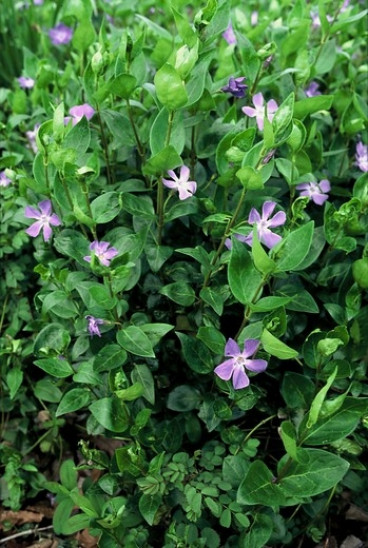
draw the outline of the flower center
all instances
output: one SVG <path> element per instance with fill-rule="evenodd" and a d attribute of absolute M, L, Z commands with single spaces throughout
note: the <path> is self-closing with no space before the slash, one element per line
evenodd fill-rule
<path fill-rule="evenodd" d="M 43 214 L 40 216 L 40 220 L 42 224 L 48 224 L 49 220 L 49 216 L 45 214 Z"/>

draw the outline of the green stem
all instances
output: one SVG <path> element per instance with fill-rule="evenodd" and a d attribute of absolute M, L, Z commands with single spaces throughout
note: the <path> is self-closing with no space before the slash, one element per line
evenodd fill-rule
<path fill-rule="evenodd" d="M 241 210 L 244 200 L 246 194 L 246 190 L 244 187 L 241 195 L 234 213 L 227 225 L 226 229 L 218 247 L 216 252 L 211 261 L 211 267 L 204 280 L 203 284 L 202 289 L 206 288 L 208 285 L 213 271 L 213 267 L 215 266 L 218 259 L 221 254 L 225 244 L 226 240 L 229 236 L 232 228 L 234 225 Z"/>
<path fill-rule="evenodd" d="M 141 159 L 141 162 L 144 163 L 145 153 L 143 146 L 139 137 L 139 136 L 135 123 L 130 102 L 129 99 L 126 99 L 128 116 L 134 135 L 137 146 L 138 152 Z"/>
<path fill-rule="evenodd" d="M 50 434 L 51 430 L 52 429 L 49 429 L 24 453 L 23 454 L 23 458 L 27 455 L 32 452 L 32 450 L 36 447 Z"/>
<path fill-rule="evenodd" d="M 89 198 L 88 189 L 85 181 L 83 177 L 81 177 L 80 182 L 88 211 L 89 212 L 89 216 L 93 221 L 93 214 Z M 97 235 L 96 230 L 94 226 L 91 226 L 90 229 L 93 236 L 96 241 L 97 239 Z"/>
<path fill-rule="evenodd" d="M 67 185 L 64 178 L 60 173 L 60 179 L 71 210 L 73 213 L 74 207 L 74 206 L 72 198 Z M 85 237 L 88 238 L 88 236 L 87 232 L 84 227 L 83 224 L 79 223 L 82 231 Z"/>
<path fill-rule="evenodd" d="M 110 184 L 113 182 L 112 173 L 109 159 L 108 146 L 106 137 L 102 120 L 100 112 L 99 107 L 100 106 L 96 105 L 96 111 L 101 134 L 101 139 L 104 155 L 106 166 L 106 170 L 108 182 Z"/>
<path fill-rule="evenodd" d="M 247 324 L 249 321 L 252 314 L 252 311 L 250 305 L 247 305 L 245 309 L 244 316 L 241 324 L 236 335 L 235 336 L 235 340 L 238 338 L 241 332 Z M 260 283 L 255 292 L 250 304 L 255 304 L 255 303 L 258 299 L 259 294 L 262 289 L 267 282 L 268 280 L 269 275 L 264 275 Z"/>
<path fill-rule="evenodd" d="M 256 431 L 262 426 L 268 422 L 272 420 L 277 417 L 277 413 L 259 422 L 244 438 L 238 448 L 235 452 L 234 455 L 236 455 L 239 451 L 241 447 L 242 446 L 249 440 L 254 433 Z"/>
<path fill-rule="evenodd" d="M 157 241 L 158 245 L 161 245 L 162 238 L 162 234 L 164 223 L 164 187 L 161 176 L 158 180 L 157 189 L 157 227 L 158 231 L 157 236 Z M 171 137 L 174 116 L 175 112 L 170 110 L 169 115 L 167 132 L 165 140 L 165 148 L 169 145 Z"/>

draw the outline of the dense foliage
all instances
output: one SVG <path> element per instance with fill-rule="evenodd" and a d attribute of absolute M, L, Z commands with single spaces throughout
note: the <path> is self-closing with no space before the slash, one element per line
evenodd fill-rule
<path fill-rule="evenodd" d="M 368 329 L 368 199 L 366 11 L 360 2 L 288 0 L 273 1 L 183 0 L 85 0 L 16 2 L 3 0 L 0 12 L 0 127 L 1 281 L 1 394 L 1 505 L 17 511 L 28 501 L 52 492 L 55 497 L 54 532 L 61 538 L 88 528 L 102 547 L 216 547 L 311 546 L 333 534 L 342 542 L 345 533 L 337 527 L 347 504 L 365 506 L 368 488 L 363 452 L 367 450 L 368 402 L 367 369 Z"/>

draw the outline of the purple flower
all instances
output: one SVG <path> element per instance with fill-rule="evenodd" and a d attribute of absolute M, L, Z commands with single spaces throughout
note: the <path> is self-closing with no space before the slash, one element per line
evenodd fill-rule
<path fill-rule="evenodd" d="M 318 205 L 322 205 L 329 198 L 327 193 L 331 190 L 330 182 L 326 179 L 322 179 L 319 183 L 313 182 L 309 182 L 300 184 L 296 186 L 296 189 L 301 191 L 299 196 L 308 196 L 314 203 Z"/>
<path fill-rule="evenodd" d="M 227 28 L 223 34 L 222 35 L 222 36 L 226 41 L 229 45 L 235 44 L 238 42 L 237 41 L 231 22 L 230 22 Z"/>
<path fill-rule="evenodd" d="M 366 172 L 368 171 L 368 145 L 364 145 L 361 141 L 357 143 L 356 148 L 356 154 L 355 156 L 356 160 L 356 164 L 361 171 Z"/>
<path fill-rule="evenodd" d="M 262 217 L 255 208 L 252 208 L 247 221 L 252 225 L 257 224 L 257 233 L 259 241 L 271 249 L 282 239 L 279 235 L 273 233 L 270 229 L 283 225 L 286 221 L 286 215 L 284 211 L 278 211 L 271 219 L 270 216 L 276 207 L 276 203 L 271 201 L 265 201 L 262 207 Z M 250 233 L 248 236 L 244 237 L 244 242 L 251 246 L 253 238 L 253 233 Z"/>
<path fill-rule="evenodd" d="M 91 336 L 97 335 L 97 336 L 101 337 L 101 335 L 100 330 L 98 326 L 104 324 L 104 320 L 95 317 L 91 315 L 86 315 L 85 317 L 88 321 L 88 325 L 87 327 L 89 332 Z"/>
<path fill-rule="evenodd" d="M 311 11 L 310 14 L 312 21 L 312 29 L 316 29 L 320 27 L 321 27 L 321 23 L 319 15 L 317 12 Z"/>
<path fill-rule="evenodd" d="M 314 97 L 322 94 L 321 93 L 319 90 L 319 85 L 317 82 L 313 81 L 312 81 L 304 91 L 307 97 Z"/>
<path fill-rule="evenodd" d="M 50 225 L 56 226 L 60 226 L 61 222 L 58 216 L 54 213 L 52 213 L 52 205 L 50 200 L 45 200 L 38 203 L 39 211 L 33 207 L 30 206 L 26 206 L 25 211 L 25 215 L 27 218 L 36 219 L 36 222 L 31 225 L 25 232 L 32 237 L 37 237 L 39 234 L 42 227 L 43 230 L 43 236 L 45 241 L 49 240 L 52 234 L 52 230 Z"/>
<path fill-rule="evenodd" d="M 92 106 L 87 103 L 83 103 L 85 104 L 73 106 L 69 111 L 71 115 L 64 118 L 64 123 L 67 124 L 71 119 L 73 126 L 77 124 L 84 116 L 89 120 L 94 116 L 95 112 Z"/>
<path fill-rule="evenodd" d="M 25 134 L 28 140 L 29 144 L 29 148 L 37 155 L 38 149 L 36 141 L 36 135 L 40 125 L 38 122 L 34 127 L 33 130 L 27 130 Z"/>
<path fill-rule="evenodd" d="M 253 98 L 253 103 L 256 108 L 250 107 L 243 107 L 242 110 L 247 116 L 252 117 L 256 117 L 258 129 L 262 131 L 264 127 L 264 121 L 265 111 L 264 98 L 262 93 L 257 93 Z M 271 122 L 278 107 L 277 103 L 272 99 L 267 102 L 267 116 L 269 121 Z"/>
<path fill-rule="evenodd" d="M 10 179 L 6 176 L 5 171 L 1 171 L 0 174 L 0 187 L 6 187 L 10 185 L 11 183 L 11 179 Z"/>
<path fill-rule="evenodd" d="M 89 249 L 94 252 L 94 254 L 99 260 L 101 264 L 105 266 L 109 266 L 112 259 L 118 254 L 118 250 L 114 247 L 110 247 L 110 243 L 103 241 L 99 242 L 96 240 L 90 244 Z M 85 256 L 84 258 L 87 262 L 91 262 L 91 256 Z"/>
<path fill-rule="evenodd" d="M 49 30 L 49 37 L 53 45 L 63 45 L 68 44 L 72 40 L 73 34 L 73 29 L 67 26 L 62 23 L 60 23 Z"/>
<path fill-rule="evenodd" d="M 258 22 L 258 11 L 254 10 L 256 11 L 252 11 L 251 16 L 251 24 L 252 26 L 256 26 Z"/>
<path fill-rule="evenodd" d="M 248 86 L 247 85 L 242 83 L 245 79 L 245 77 L 239 77 L 235 78 L 230 76 L 229 80 L 228 85 L 221 88 L 223 92 L 227 92 L 232 94 L 233 96 L 237 98 L 241 98 L 245 97 L 245 90 L 246 90 Z"/>
<path fill-rule="evenodd" d="M 239 346 L 233 339 L 229 338 L 225 347 L 225 356 L 230 356 L 231 359 L 224 361 L 215 368 L 214 373 L 227 382 L 232 376 L 232 381 L 234 389 L 241 389 L 246 387 L 249 385 L 250 381 L 246 373 L 246 370 L 259 373 L 265 371 L 268 365 L 266 360 L 258 359 L 248 359 L 257 352 L 260 343 L 261 342 L 255 339 L 249 339 L 244 342 L 244 349 L 241 353 Z"/>
<path fill-rule="evenodd" d="M 36 5 L 43 5 L 44 1 L 45 0 L 33 0 L 33 4 Z"/>
<path fill-rule="evenodd" d="M 163 184 L 167 187 L 178 191 L 180 200 L 184 200 L 192 196 L 196 191 L 197 187 L 197 183 L 193 181 L 188 181 L 190 174 L 190 170 L 187 166 L 183 165 L 180 169 L 180 176 L 178 177 L 172 169 L 167 172 L 173 180 L 162 179 Z"/>
<path fill-rule="evenodd" d="M 29 77 L 22 76 L 18 78 L 17 79 L 19 84 L 21 88 L 26 89 L 30 89 L 34 87 L 35 81 L 35 80 Z"/>

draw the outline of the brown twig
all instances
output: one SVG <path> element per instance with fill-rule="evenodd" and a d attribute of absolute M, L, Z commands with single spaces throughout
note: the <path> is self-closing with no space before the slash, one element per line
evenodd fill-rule
<path fill-rule="evenodd" d="M 26 535 L 36 534 L 40 532 L 53 529 L 52 525 L 48 526 L 46 526 L 41 528 L 27 529 L 29 530 L 19 532 L 15 534 L 9 536 L 0 540 L 0 544 L 4 544 L 11 540 L 18 538 L 22 536 L 28 536 Z"/>

